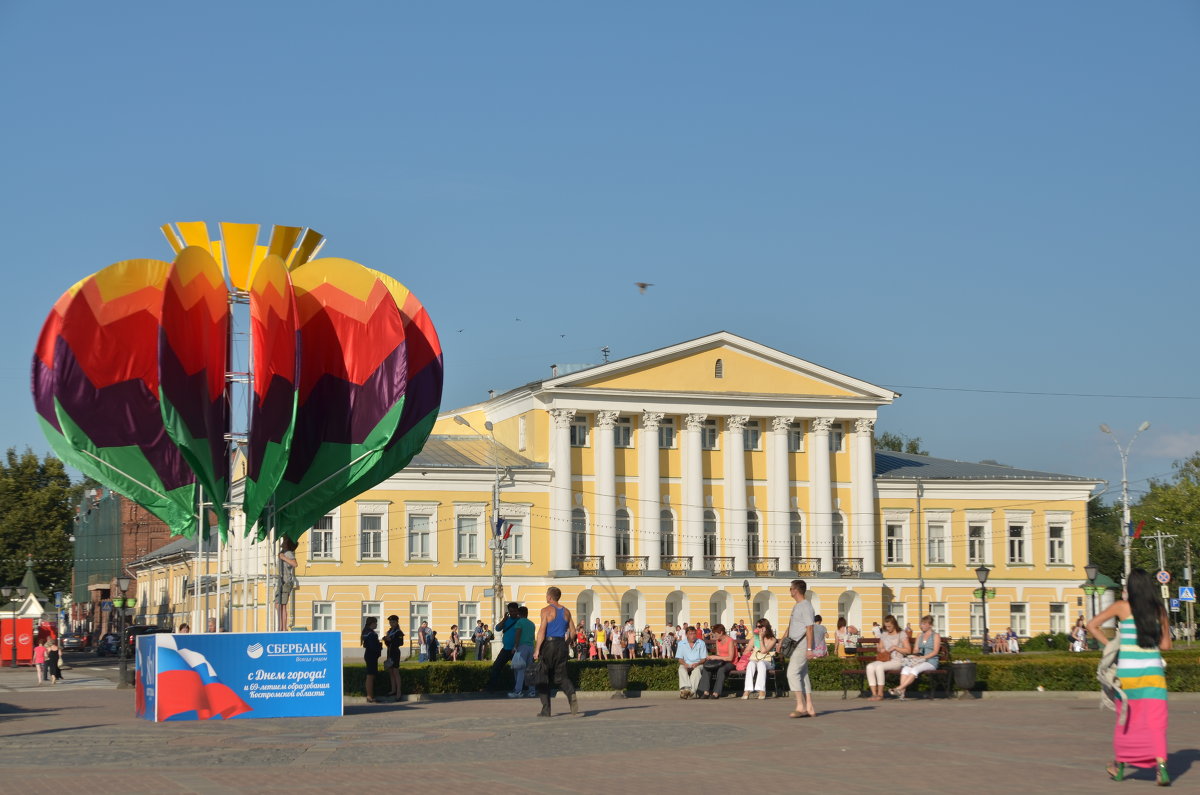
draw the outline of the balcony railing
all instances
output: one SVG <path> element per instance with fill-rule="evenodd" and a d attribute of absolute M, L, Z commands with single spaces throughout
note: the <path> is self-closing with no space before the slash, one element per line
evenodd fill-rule
<path fill-rule="evenodd" d="M 617 568 L 627 575 L 640 575 L 648 570 L 648 556 L 617 555 Z"/>
<path fill-rule="evenodd" d="M 791 557 L 791 567 L 799 576 L 814 576 L 820 572 L 820 557 Z"/>
<path fill-rule="evenodd" d="M 863 571 L 863 558 L 853 558 L 839 557 L 834 559 L 834 570 L 839 573 L 841 577 L 858 577 L 862 575 Z"/>
<path fill-rule="evenodd" d="M 750 569 L 760 576 L 773 576 L 778 570 L 778 558 L 772 557 L 752 557 L 750 560 Z"/>
<path fill-rule="evenodd" d="M 686 576 L 687 572 L 692 569 L 692 561 L 691 556 L 662 556 L 662 566 L 670 576 Z"/>
<path fill-rule="evenodd" d="M 715 576 L 730 576 L 733 570 L 734 558 L 722 556 L 704 556 L 704 563 L 705 569 L 709 571 Z"/>
<path fill-rule="evenodd" d="M 572 555 L 572 567 L 576 569 L 581 575 L 598 574 L 601 570 L 603 566 L 603 557 L 596 555 Z"/>

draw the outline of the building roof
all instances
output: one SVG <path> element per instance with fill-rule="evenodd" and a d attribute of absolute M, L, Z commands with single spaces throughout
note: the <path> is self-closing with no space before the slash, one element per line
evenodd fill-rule
<path fill-rule="evenodd" d="M 892 451 L 877 450 L 875 458 L 875 475 L 878 480 L 903 480 L 907 479 L 938 480 L 1029 480 L 1089 483 L 1100 482 L 1095 479 L 1023 469 L 997 464 L 967 462 Z"/>
<path fill-rule="evenodd" d="M 499 443 L 495 443 L 488 437 L 476 435 L 438 435 L 430 435 L 422 449 L 407 466 L 407 470 L 427 468 L 455 468 L 472 467 L 493 468 L 497 466 L 504 468 L 547 468 L 547 464 L 533 461 Z"/>
<path fill-rule="evenodd" d="M 147 564 L 179 554 L 196 553 L 198 542 L 195 537 L 175 536 L 168 543 L 133 561 L 130 565 L 134 566 Z M 205 554 L 215 554 L 217 538 L 214 533 L 205 541 L 203 550 Z"/>

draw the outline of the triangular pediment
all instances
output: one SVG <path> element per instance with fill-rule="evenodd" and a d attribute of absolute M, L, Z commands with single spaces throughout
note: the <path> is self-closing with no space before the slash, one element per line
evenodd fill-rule
<path fill-rule="evenodd" d="M 896 393 L 726 332 L 719 332 L 705 337 L 545 381 L 542 388 L 592 388 L 606 390 L 650 392 L 734 393 L 796 397 L 807 396 L 834 399 L 863 399 L 891 402 Z"/>

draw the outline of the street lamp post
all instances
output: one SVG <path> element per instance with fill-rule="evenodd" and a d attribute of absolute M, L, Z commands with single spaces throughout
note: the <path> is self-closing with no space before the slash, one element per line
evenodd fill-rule
<path fill-rule="evenodd" d="M 504 599 L 502 575 L 505 555 L 505 547 L 502 538 L 496 533 L 500 526 L 499 501 L 501 478 L 501 471 L 499 449 L 499 443 L 495 440 L 493 423 L 485 421 L 484 426 L 492 446 L 494 477 L 492 493 L 492 514 L 489 532 L 489 545 L 492 550 L 493 588 L 492 605 L 492 625 L 493 631 L 504 613 Z M 480 435 L 485 436 L 460 415 L 453 415 L 454 422 L 466 427 Z"/>
<path fill-rule="evenodd" d="M 1122 534 L 1124 545 L 1124 574 L 1127 581 L 1131 568 L 1131 545 L 1132 539 L 1129 530 L 1131 522 L 1128 483 L 1127 463 L 1129 450 L 1139 434 L 1151 427 L 1148 421 L 1144 421 L 1123 448 L 1112 431 L 1105 423 L 1099 426 L 1101 431 L 1111 436 L 1119 452 L 1122 468 L 1122 501 L 1123 507 Z"/>
<path fill-rule="evenodd" d="M 987 567 L 981 565 L 975 571 L 978 580 L 980 584 L 980 591 L 982 607 L 982 653 L 989 653 L 988 635 L 986 606 L 987 592 L 986 585 L 990 571 Z"/>
<path fill-rule="evenodd" d="M 1092 562 L 1083 567 L 1088 581 L 1088 587 L 1087 591 L 1090 598 L 1091 617 L 1096 616 L 1096 603 L 1095 599 L 1096 593 L 1096 587 L 1095 582 L 1098 575 L 1098 566 Z"/>
<path fill-rule="evenodd" d="M 125 594 L 131 583 L 131 579 L 127 577 L 122 577 L 117 580 L 117 584 L 121 592 L 121 598 L 113 600 L 114 609 L 119 608 L 120 640 L 118 646 L 121 651 L 120 664 L 120 682 L 123 687 L 127 682 L 127 655 L 125 630 L 126 626 Z"/>

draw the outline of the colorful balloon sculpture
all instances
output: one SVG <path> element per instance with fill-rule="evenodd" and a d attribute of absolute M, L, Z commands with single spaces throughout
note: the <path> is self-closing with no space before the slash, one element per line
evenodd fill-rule
<path fill-rule="evenodd" d="M 68 464 L 152 511 L 177 534 L 191 536 L 198 530 L 198 488 L 213 506 L 226 506 L 231 495 L 230 301 L 249 297 L 252 358 L 249 423 L 244 442 L 245 472 L 242 506 L 247 532 L 253 527 L 297 539 L 322 515 L 401 470 L 423 446 L 437 417 L 442 391 L 442 355 L 436 332 L 423 306 L 402 283 L 345 258 L 313 259 L 324 239 L 312 230 L 275 226 L 267 246 L 258 245 L 259 225 L 222 223 L 220 240 L 211 240 L 203 222 L 162 227 L 176 254 L 174 261 L 128 260 L 111 265 L 74 285 L 57 301 L 43 327 L 33 359 L 32 390 L 41 425 L 56 453 Z M 227 510 L 216 510 L 220 532 L 227 533 Z"/>

